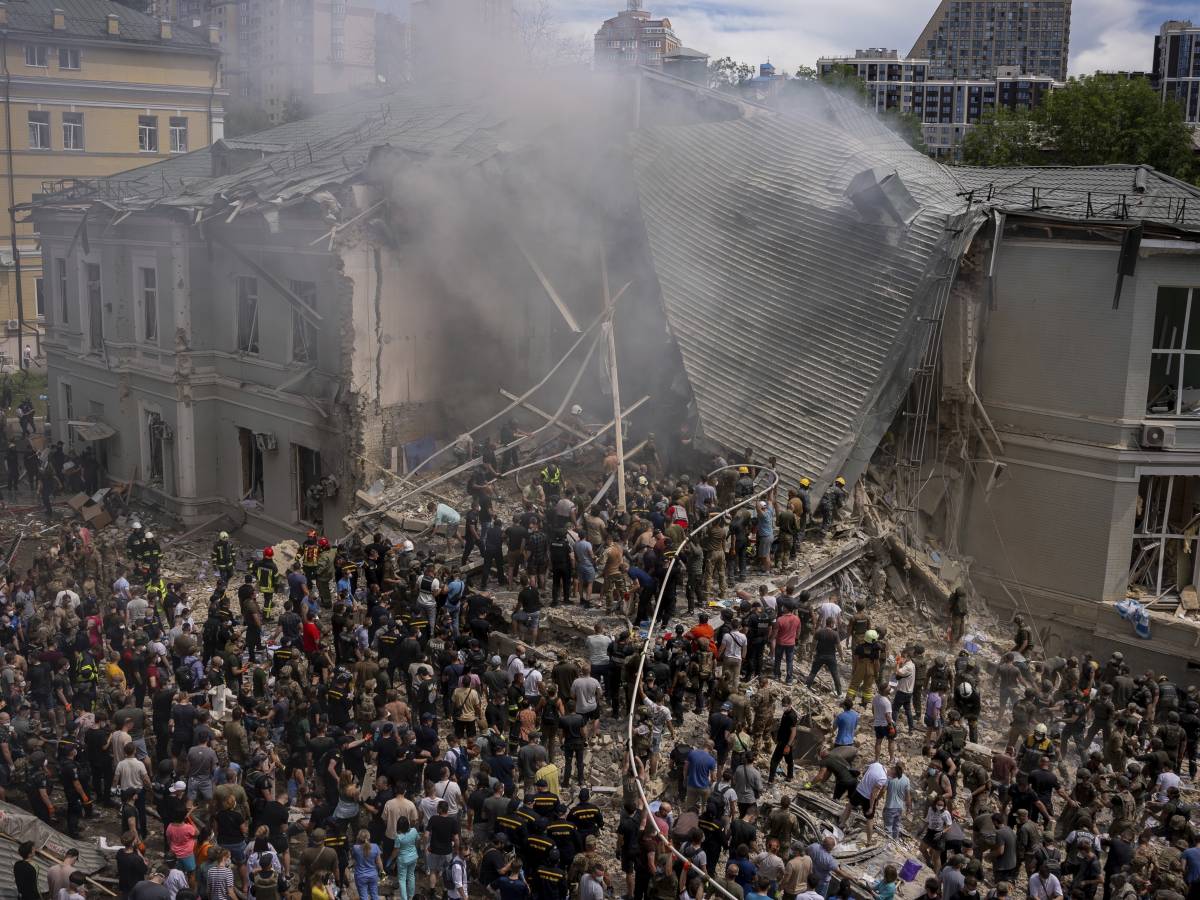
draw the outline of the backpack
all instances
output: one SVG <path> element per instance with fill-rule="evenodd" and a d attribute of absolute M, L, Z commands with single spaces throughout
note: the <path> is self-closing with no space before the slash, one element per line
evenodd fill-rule
<path fill-rule="evenodd" d="M 462 865 L 462 860 L 456 857 L 452 857 L 442 866 L 441 877 L 442 887 L 448 891 L 455 890 L 453 871 L 456 864 Z M 465 881 L 465 871 L 464 874 L 463 872 Z"/>
<path fill-rule="evenodd" d="M 184 691 L 190 691 L 193 687 L 192 669 L 190 665 L 181 665 L 175 669 L 174 673 L 176 681 L 180 689 Z"/>

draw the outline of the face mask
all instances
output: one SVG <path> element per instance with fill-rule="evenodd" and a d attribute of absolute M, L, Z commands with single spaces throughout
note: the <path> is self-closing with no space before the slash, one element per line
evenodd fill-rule
<path fill-rule="evenodd" d="M 928 776 L 935 776 L 939 771 L 935 768 L 931 767 L 927 769 Z"/>

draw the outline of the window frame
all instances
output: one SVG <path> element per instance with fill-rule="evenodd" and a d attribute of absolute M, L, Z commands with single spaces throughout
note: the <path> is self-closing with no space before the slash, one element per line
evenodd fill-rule
<path fill-rule="evenodd" d="M 62 129 L 63 151 L 84 152 L 85 146 L 84 113 L 75 111 L 64 111 L 62 115 Z M 77 131 L 79 138 L 77 146 L 71 146 L 68 140 L 68 130 Z M 79 117 L 77 122 L 67 122 L 67 116 Z"/>
<path fill-rule="evenodd" d="M 48 151 L 52 150 L 51 121 L 50 112 L 41 110 L 28 110 L 27 114 L 28 150 Z M 35 133 L 39 135 L 44 135 L 45 142 L 35 142 L 34 137 Z M 35 116 L 44 118 L 35 120 Z"/>
<path fill-rule="evenodd" d="M 289 359 L 294 363 L 315 366 L 319 366 L 318 332 L 309 320 L 293 307 L 291 311 L 292 323 Z M 317 306 L 317 287 L 315 282 L 294 279 L 289 281 L 289 288 L 294 295 L 307 303 L 309 307 L 315 310 Z"/>
<path fill-rule="evenodd" d="M 35 310 L 37 319 L 44 321 L 46 314 L 45 280 L 44 276 L 37 276 L 35 279 Z"/>
<path fill-rule="evenodd" d="M 170 116 L 168 120 L 169 142 L 169 152 L 173 154 L 184 154 L 188 152 L 189 122 L 187 116 Z M 183 140 L 177 140 L 181 134 Z"/>
<path fill-rule="evenodd" d="M 44 44 L 29 43 L 24 45 L 25 66 L 35 68 L 49 68 L 49 46 Z M 42 62 L 36 62 L 39 50 L 42 60 Z M 31 50 L 34 61 L 31 63 Z"/>
<path fill-rule="evenodd" d="M 55 274 L 57 285 L 60 318 L 58 324 L 63 326 L 70 324 L 68 290 L 68 261 L 66 257 L 54 257 Z"/>
<path fill-rule="evenodd" d="M 89 353 L 104 353 L 104 332 L 103 313 L 104 301 L 103 278 L 103 265 L 98 261 L 83 260 L 82 268 L 84 292 L 87 314 L 87 347 Z M 97 277 L 93 280 L 91 276 L 94 267 Z M 93 305 L 93 285 L 95 285 L 95 301 Z"/>
<path fill-rule="evenodd" d="M 261 299 L 257 276 L 239 275 L 235 279 L 235 346 L 238 353 L 261 355 L 261 332 L 260 328 L 261 308 Z M 244 321 L 242 310 L 243 303 L 249 300 L 252 295 L 254 306 L 252 317 L 248 321 Z M 243 333 L 244 326 L 249 331 Z"/>
<path fill-rule="evenodd" d="M 159 337 L 159 285 L 157 277 L 157 268 L 154 259 L 134 259 L 135 295 L 137 299 L 137 317 L 138 341 L 149 344 L 157 344 Z M 147 287 L 146 274 L 151 274 L 153 284 Z"/>
<path fill-rule="evenodd" d="M 1200 420 L 1200 412 L 1188 414 L 1182 412 L 1184 381 L 1189 360 L 1194 360 L 1200 365 L 1200 343 L 1192 350 L 1187 345 L 1194 315 L 1200 323 L 1200 287 L 1190 287 L 1163 284 L 1157 287 L 1155 299 L 1154 325 L 1157 326 L 1159 305 L 1162 301 L 1164 290 L 1186 291 L 1184 316 L 1179 335 L 1179 347 L 1158 347 L 1158 335 L 1151 333 L 1150 337 L 1148 378 L 1153 377 L 1153 370 L 1157 356 L 1168 358 L 1166 374 L 1173 378 L 1175 390 L 1174 406 L 1170 412 L 1150 412 L 1151 398 L 1147 396 L 1144 414 L 1148 419 Z"/>
<path fill-rule="evenodd" d="M 1146 552 L 1157 552 L 1157 560 L 1150 564 L 1154 572 L 1153 584 L 1148 584 L 1143 580 L 1137 583 L 1139 587 L 1150 588 L 1156 600 L 1173 592 L 1164 588 L 1164 573 L 1166 569 L 1167 541 L 1178 541 L 1185 545 L 1181 552 L 1192 557 L 1193 583 L 1200 579 L 1200 560 L 1196 551 L 1200 544 L 1200 530 L 1195 534 L 1186 534 L 1188 525 L 1200 525 L 1200 515 L 1193 516 L 1181 533 L 1170 529 L 1171 504 L 1177 487 L 1184 487 L 1179 480 L 1193 478 L 1200 480 L 1200 474 L 1176 468 L 1147 467 L 1137 469 L 1135 474 L 1138 480 L 1138 498 L 1143 504 L 1142 520 L 1140 528 L 1135 516 L 1131 537 L 1131 554 L 1129 581 L 1133 585 L 1133 578 Z M 1165 481 L 1165 490 L 1156 491 L 1155 481 Z M 1200 489 L 1192 494 L 1193 504 L 1200 495 Z M 1150 531 L 1147 526 L 1152 516 L 1155 529 Z M 1150 478 L 1144 494 L 1142 481 Z M 1178 593 L 1181 586 L 1174 584 L 1174 593 Z M 1173 573 L 1167 572 L 1168 580 L 1173 579 Z M 1190 550 L 1186 549 L 1187 542 L 1192 544 Z"/>
<path fill-rule="evenodd" d="M 77 48 L 60 46 L 58 49 L 58 66 L 61 71 L 81 71 L 81 51 Z M 75 65 L 63 65 L 64 54 L 66 54 L 69 63 L 73 53 Z"/>
<path fill-rule="evenodd" d="M 138 147 L 140 153 L 159 153 L 158 116 L 138 115 Z"/>

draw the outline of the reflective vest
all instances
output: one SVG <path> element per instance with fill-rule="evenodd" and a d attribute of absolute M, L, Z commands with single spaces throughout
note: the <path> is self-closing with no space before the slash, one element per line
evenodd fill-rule
<path fill-rule="evenodd" d="M 319 563 L 320 550 L 316 543 L 311 543 L 304 546 L 302 554 L 302 564 L 304 568 L 316 568 Z"/>

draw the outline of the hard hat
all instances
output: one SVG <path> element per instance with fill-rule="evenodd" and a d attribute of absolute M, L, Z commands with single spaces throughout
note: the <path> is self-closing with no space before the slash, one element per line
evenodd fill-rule
<path fill-rule="evenodd" d="M 746 466 L 739 466 L 738 470 L 739 474 L 749 474 L 749 468 Z"/>
<path fill-rule="evenodd" d="M 965 681 L 960 684 L 959 689 L 960 694 L 964 697 L 970 697 L 973 693 L 973 688 L 970 682 L 965 682 Z"/>
<path fill-rule="evenodd" d="M 865 640 L 869 642 L 873 642 L 877 640 L 879 636 L 878 632 L 873 629 L 869 629 L 865 634 Z"/>
<path fill-rule="evenodd" d="M 647 478 L 643 475 L 644 476 L 639 476 L 638 481 L 639 486 L 647 486 L 648 482 Z"/>
<path fill-rule="evenodd" d="M 582 408 L 580 404 L 575 404 L 571 407 L 570 411 L 572 415 L 580 415 L 582 412 Z"/>
<path fill-rule="evenodd" d="M 406 540 L 403 542 L 402 549 L 405 552 L 412 552 L 414 549 L 414 543 L 410 540 Z"/>
<path fill-rule="evenodd" d="M 219 540 L 229 540 L 229 534 L 225 531 L 221 531 L 219 535 Z"/>
<path fill-rule="evenodd" d="M 808 477 L 804 477 L 799 480 L 799 483 L 801 486 L 806 488 L 811 486 L 811 481 Z"/>
<path fill-rule="evenodd" d="M 328 539 L 325 537 L 321 537 L 318 542 L 319 548 L 324 549 L 330 546 Z"/>
<path fill-rule="evenodd" d="M 147 531 L 144 536 L 147 539 L 153 539 L 155 535 L 151 532 Z"/>
<path fill-rule="evenodd" d="M 269 546 L 264 548 L 262 552 L 264 558 L 272 558 L 274 554 L 273 547 Z"/>
<path fill-rule="evenodd" d="M 836 485 L 844 486 L 846 485 L 846 481 L 843 476 L 838 476 L 835 480 Z"/>
<path fill-rule="evenodd" d="M 1035 734 L 1042 736 L 1047 735 L 1047 726 L 1043 723 L 1039 723 L 1035 728 Z"/>
<path fill-rule="evenodd" d="M 143 526 L 140 521 L 134 520 L 131 526 L 133 530 L 141 530 Z"/>

